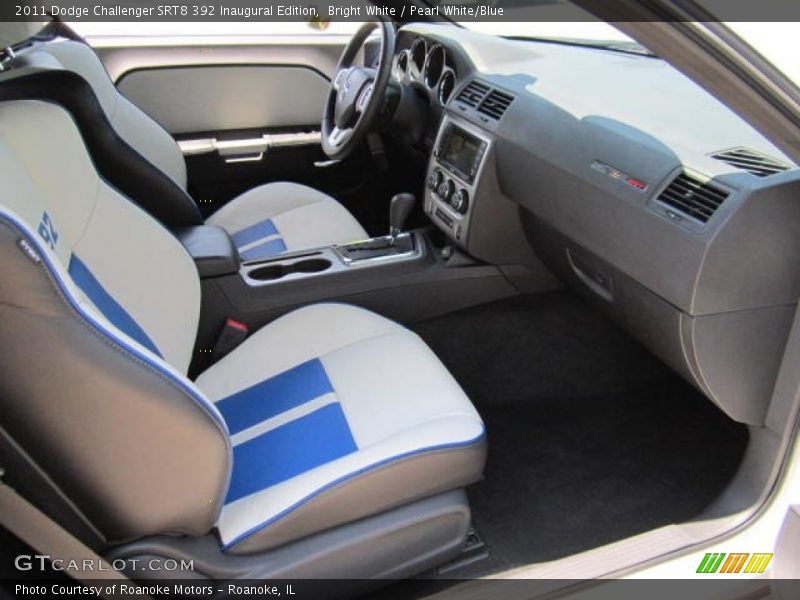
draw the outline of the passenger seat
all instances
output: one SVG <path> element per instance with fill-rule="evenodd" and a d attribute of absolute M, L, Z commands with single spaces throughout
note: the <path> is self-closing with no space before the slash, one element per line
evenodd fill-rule
<path fill-rule="evenodd" d="M 199 322 L 201 288 L 194 262 L 168 231 L 99 177 L 71 115 L 64 108 L 48 102 L 27 100 L 0 102 L 0 346 L 4 349 L 0 370 L 3 433 L 85 525 L 100 536 L 104 548 L 153 536 L 188 541 L 217 532 L 220 555 L 257 554 L 350 523 L 470 484 L 480 477 L 485 461 L 485 430 L 478 413 L 450 374 L 418 336 L 399 325 L 365 310 L 339 303 L 304 307 L 264 327 L 194 382 L 186 378 Z M 369 552 L 392 554 L 377 538 Z M 420 555 L 429 550 L 417 534 Z"/>

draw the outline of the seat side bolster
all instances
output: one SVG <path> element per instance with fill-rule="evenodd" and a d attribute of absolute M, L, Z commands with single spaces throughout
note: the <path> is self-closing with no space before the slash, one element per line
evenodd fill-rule
<path fill-rule="evenodd" d="M 18 58 L 18 62 L 36 61 L 42 55 L 52 57 L 58 64 L 59 68 L 74 72 L 83 77 L 91 86 L 112 125 L 124 140 L 150 162 L 172 179 L 184 191 L 187 187 L 187 171 L 184 157 L 173 137 L 159 124 L 142 110 L 127 99 L 117 88 L 96 52 L 86 44 L 68 39 L 58 38 L 50 42 L 34 45 L 31 49 L 21 52 Z"/>
<path fill-rule="evenodd" d="M 391 458 L 343 476 L 297 502 L 289 508 L 261 522 L 255 522 L 250 529 L 229 540 L 225 539 L 224 525 L 221 529 L 225 550 L 232 554 L 247 554 L 267 550 L 308 535 L 444 492 L 462 488 L 479 480 L 485 464 L 487 448 L 485 433 L 463 443 L 422 449 Z"/>
<path fill-rule="evenodd" d="M 4 427 L 15 440 L 25 440 L 24 449 L 110 541 L 119 541 L 158 533 L 205 534 L 216 521 L 230 476 L 231 450 L 226 425 L 194 386 L 170 367 L 109 328 L 73 295 L 54 259 L 26 224 L 4 211 L 0 215 L 0 281 L 0 345 L 11 350 L 0 363 L 0 395 L 4 401 Z"/>
<path fill-rule="evenodd" d="M 63 107 L 70 115 L 78 128 L 97 172 L 113 187 L 146 211 L 167 228 L 201 225 L 203 220 L 198 207 L 189 195 L 173 178 L 162 171 L 160 165 L 155 165 L 127 142 L 110 121 L 90 84 L 79 73 L 56 69 L 39 70 L 23 70 L 18 77 L 11 77 L 0 86 L 0 101 L 37 100 Z"/>

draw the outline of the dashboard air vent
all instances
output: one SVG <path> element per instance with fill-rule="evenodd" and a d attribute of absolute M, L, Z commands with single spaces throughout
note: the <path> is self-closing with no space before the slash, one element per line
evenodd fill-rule
<path fill-rule="evenodd" d="M 495 120 L 499 120 L 513 101 L 514 97 L 509 94 L 493 89 L 484 99 L 480 104 L 478 108 L 479 112 Z"/>
<path fill-rule="evenodd" d="M 729 194 L 721 189 L 684 172 L 679 174 L 665 189 L 658 198 L 659 201 L 703 223 L 707 222 L 717 209 L 727 198 Z"/>
<path fill-rule="evenodd" d="M 759 177 L 766 177 L 778 173 L 788 171 L 791 167 L 788 165 L 770 157 L 747 148 L 742 147 L 718 153 L 713 155 L 714 158 Z"/>
<path fill-rule="evenodd" d="M 477 80 L 472 80 L 467 86 L 463 88 L 456 99 L 457 100 L 473 108 L 477 107 L 485 97 L 490 90 L 489 86 Z"/>

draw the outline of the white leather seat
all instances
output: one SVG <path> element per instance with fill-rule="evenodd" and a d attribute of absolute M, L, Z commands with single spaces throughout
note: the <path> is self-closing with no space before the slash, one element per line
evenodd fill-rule
<path fill-rule="evenodd" d="M 241 195 L 207 219 L 206 224 L 218 225 L 230 232 L 243 260 L 254 260 L 288 252 L 365 239 L 369 237 L 366 232 L 342 205 L 325 194 L 307 186 L 288 182 L 276 182 L 257 187 Z"/>
<path fill-rule="evenodd" d="M 485 459 L 484 427 L 474 407 L 441 363 L 413 332 L 363 309 L 335 304 L 306 307 L 268 325 L 193 382 L 186 378 L 199 324 L 201 288 L 193 261 L 176 239 L 150 216 L 99 177 L 74 120 L 63 107 L 46 101 L 0 101 L 0 346 L 13 349 L 0 362 L 0 396 L 4 430 L 82 515 L 110 543 L 157 535 L 204 536 L 216 527 L 225 549 L 232 553 L 256 552 L 472 483 L 479 478 Z"/>
<path fill-rule="evenodd" d="M 248 240 L 243 244 L 237 243 L 245 260 L 270 257 L 278 254 L 364 239 L 369 236 L 356 219 L 335 199 L 310 187 L 294 183 L 283 182 L 259 186 L 233 199 L 208 219 L 208 223 L 222 226 L 238 240 Z M 21 50 L 14 62 L 14 72 L 21 74 L 39 70 L 62 69 L 77 73 L 90 84 L 112 126 L 123 140 L 185 191 L 187 187 L 187 173 L 183 154 L 172 136 L 150 117 L 119 93 L 100 60 L 89 46 L 71 40 L 58 39 Z M 0 23 L 0 39 L 33 33 L 16 23 Z"/>
<path fill-rule="evenodd" d="M 343 304 L 321 304 L 298 310 L 264 327 L 233 353 L 203 373 L 196 382 L 223 415 L 230 429 L 234 460 L 233 476 L 218 524 L 224 546 L 238 552 L 271 547 L 331 525 L 464 485 L 480 476 L 483 424 L 466 396 L 433 353 L 416 334 L 380 316 Z"/>

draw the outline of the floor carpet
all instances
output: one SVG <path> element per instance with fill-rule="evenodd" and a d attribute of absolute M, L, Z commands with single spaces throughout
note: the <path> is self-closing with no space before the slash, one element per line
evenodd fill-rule
<path fill-rule="evenodd" d="M 470 577 L 525 564 L 556 559 L 671 523 L 684 521 L 700 513 L 721 491 L 736 471 L 748 439 L 747 429 L 725 417 L 715 406 L 584 301 L 566 292 L 530 297 L 520 297 L 462 311 L 418 324 L 415 328 L 440 357 L 476 405 L 486 424 L 490 451 L 484 479 L 469 489 L 474 525 L 490 550 L 490 557 L 447 575 Z"/>

